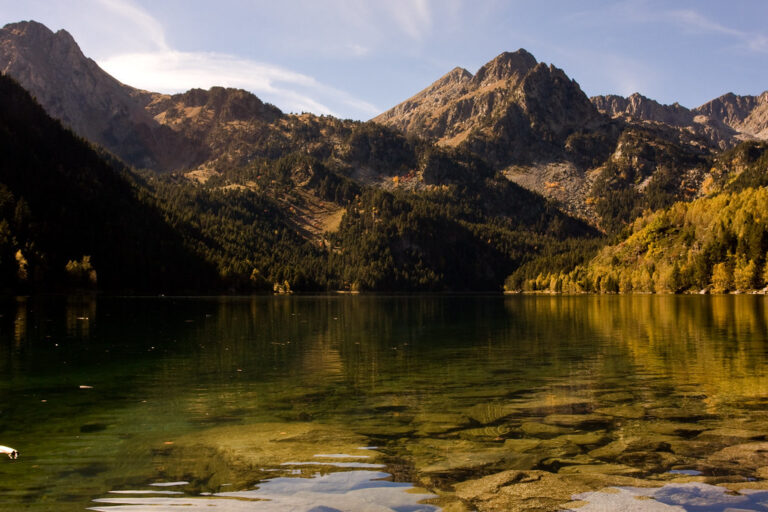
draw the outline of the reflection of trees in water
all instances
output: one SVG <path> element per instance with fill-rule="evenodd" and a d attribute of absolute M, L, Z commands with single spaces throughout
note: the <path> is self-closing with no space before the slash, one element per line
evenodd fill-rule
<path fill-rule="evenodd" d="M 277 396 L 286 401 L 320 403 L 320 395 L 333 395 L 338 402 L 377 393 L 420 395 L 424 401 L 481 386 L 497 386 L 499 393 L 545 392 L 557 404 L 566 397 L 620 384 L 644 386 L 651 379 L 665 379 L 665 390 L 687 385 L 721 401 L 730 396 L 757 397 L 768 394 L 764 356 L 768 331 L 764 298 L 755 296 L 526 296 L 522 297 L 370 296 L 308 296 L 176 299 L 109 299 L 84 296 L 45 301 L 38 298 L 4 304 L 5 316 L 0 321 L 0 346 L 5 338 L 15 354 L 4 363 L 16 361 L 32 368 L 58 363 L 53 343 L 65 343 L 69 363 L 115 369 L 115 375 L 146 372 L 154 389 L 220 389 L 231 396 L 205 397 L 238 407 L 244 392 L 262 404 Z M 194 405 L 202 411 L 210 405 Z"/>
<path fill-rule="evenodd" d="M 91 324 L 96 318 L 97 301 L 95 295 L 74 295 L 66 297 L 66 308 L 65 312 L 66 322 L 66 330 L 69 336 L 85 339 L 90 337 L 90 332 Z"/>
<path fill-rule="evenodd" d="M 605 296 L 539 297 L 507 301 L 507 310 L 528 318 L 543 329 L 545 337 L 556 336 L 558 330 L 576 338 L 589 335 L 598 342 L 590 345 L 603 356 L 603 372 L 607 374 L 618 373 L 622 364 L 630 379 L 635 374 L 654 375 L 670 379 L 669 386 L 699 386 L 702 392 L 723 396 L 762 396 L 768 393 L 766 354 L 768 335 L 767 305 L 763 296 L 742 295 L 738 296 Z M 625 351 L 622 358 L 616 352 L 616 347 Z"/>
<path fill-rule="evenodd" d="M 18 296 L 14 321 L 14 341 L 17 348 L 23 343 L 27 336 L 27 298 Z"/>

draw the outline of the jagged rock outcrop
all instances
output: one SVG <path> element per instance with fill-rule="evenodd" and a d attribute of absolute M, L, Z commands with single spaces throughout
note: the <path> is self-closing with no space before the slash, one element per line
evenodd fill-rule
<path fill-rule="evenodd" d="M 739 132 L 745 138 L 768 140 L 768 90 L 757 96 L 739 96 L 732 93 L 728 93 L 697 108 L 695 112 L 721 122 Z"/>
<path fill-rule="evenodd" d="M 591 101 L 600 111 L 612 117 L 619 117 L 639 121 L 659 123 L 681 129 L 706 142 L 714 148 L 721 149 L 731 148 L 743 140 L 768 138 L 768 91 L 759 96 L 739 96 L 729 93 L 694 109 L 689 109 L 678 104 L 663 105 L 638 93 L 626 97 L 611 95 L 592 97 Z"/>
<path fill-rule="evenodd" d="M 694 122 L 695 113 L 677 103 L 670 105 L 663 105 L 638 93 L 634 93 L 628 97 L 624 97 L 616 95 L 596 96 L 591 98 L 592 103 L 596 106 L 598 110 L 612 117 L 625 116 L 643 120 L 659 122 L 675 126 L 685 126 Z"/>

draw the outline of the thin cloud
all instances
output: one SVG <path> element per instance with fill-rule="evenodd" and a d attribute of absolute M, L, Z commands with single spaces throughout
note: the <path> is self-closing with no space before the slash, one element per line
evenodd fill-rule
<path fill-rule="evenodd" d="M 381 3 L 400 29 L 413 39 L 420 40 L 431 31 L 432 25 L 432 12 L 429 4 L 429 0 L 392 0 Z"/>
<path fill-rule="evenodd" d="M 126 84 L 148 90 L 166 93 L 181 92 L 195 87 L 206 88 L 217 86 L 240 88 L 253 92 L 263 99 L 289 112 L 308 112 L 338 116 L 337 110 L 351 111 L 365 119 L 380 112 L 377 107 L 345 92 L 323 84 L 312 77 L 276 66 L 222 53 L 186 52 L 171 49 L 167 43 L 163 27 L 155 18 L 129 0 L 95 0 L 102 6 L 125 19 L 137 32 L 151 43 L 152 50 L 138 53 L 115 54 L 99 60 L 99 64 L 108 72 Z M 357 55 L 364 55 L 370 50 L 362 45 L 351 45 L 349 51 Z"/>
<path fill-rule="evenodd" d="M 370 52 L 370 48 L 362 45 L 356 44 L 347 44 L 346 48 L 353 56 L 358 57 L 367 56 Z"/>
<path fill-rule="evenodd" d="M 169 50 L 166 40 L 164 30 L 162 26 L 157 20 L 144 10 L 130 2 L 122 0 L 96 0 L 96 2 L 108 10 L 116 14 L 122 18 L 135 25 L 136 33 L 142 37 L 147 39 L 159 50 Z"/>
<path fill-rule="evenodd" d="M 673 10 L 666 13 L 674 21 L 687 28 L 704 32 L 717 33 L 739 37 L 743 37 L 747 34 L 741 31 L 729 28 L 725 26 L 710 20 L 701 14 L 693 10 Z"/>
<path fill-rule="evenodd" d="M 666 17 L 671 21 L 687 29 L 700 32 L 726 35 L 740 40 L 746 47 L 753 51 L 762 52 L 768 52 L 768 38 L 764 35 L 747 32 L 726 26 L 711 20 L 694 10 L 674 10 L 666 12 Z"/>
<path fill-rule="evenodd" d="M 328 103 L 346 106 L 366 115 L 378 113 L 378 109 L 369 103 L 357 99 L 344 92 L 321 84 L 312 77 L 267 64 L 218 53 L 182 52 L 169 50 L 155 52 L 124 54 L 111 57 L 98 62 L 105 70 L 123 82 L 142 89 L 167 93 L 181 92 L 195 87 L 206 88 L 220 86 L 246 89 L 288 111 L 296 112 L 309 111 L 319 114 L 338 115 Z"/>
<path fill-rule="evenodd" d="M 381 2 L 363 2 L 352 0 L 336 0 L 336 2 L 329 1 L 322 5 L 324 9 L 330 9 L 341 16 L 350 30 L 366 35 L 370 38 L 389 40 L 394 34 L 402 34 L 412 41 L 422 41 L 432 30 L 434 23 L 433 10 L 430 5 L 430 0 L 389 0 Z"/>

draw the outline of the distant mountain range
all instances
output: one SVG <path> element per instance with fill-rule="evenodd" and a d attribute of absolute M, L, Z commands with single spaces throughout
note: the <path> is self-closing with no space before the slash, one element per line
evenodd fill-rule
<path fill-rule="evenodd" d="M 217 268 L 227 282 L 247 283 L 252 270 L 260 279 L 311 283 L 311 287 L 347 287 L 357 283 L 364 288 L 469 289 L 486 287 L 543 250 L 556 258 L 566 249 L 555 240 L 594 238 L 594 233 L 581 220 L 604 232 L 617 233 L 646 211 L 709 195 L 739 173 L 740 166 L 714 166 L 721 153 L 747 141 L 768 139 L 768 91 L 758 96 L 725 95 L 692 110 L 678 105 L 662 105 L 641 95 L 587 97 L 577 83 L 556 67 L 539 62 L 525 50 L 502 53 L 473 73 L 457 67 L 414 96 L 365 123 L 308 114 L 288 115 L 246 91 L 217 87 L 171 95 L 140 90 L 119 82 L 83 54 L 71 35 L 32 21 L 9 24 L 0 29 L 0 70 L 30 92 L 47 113 L 84 138 L 114 154 L 142 174 L 138 183 L 144 203 L 162 210 L 171 230 L 180 234 L 194 254 Z M 299 262 L 290 268 L 269 255 L 266 239 L 287 248 L 308 242 Z M 408 222 L 413 211 L 423 211 L 434 228 L 451 234 L 438 241 Z M 451 264 L 443 258 L 447 242 L 460 240 L 486 259 L 466 254 Z M 376 233 L 382 247 L 358 247 L 366 233 Z M 470 277 L 460 277 L 451 267 L 472 260 Z M 363 269 L 369 259 L 382 262 L 379 270 Z M 405 202 L 395 209 L 384 197 L 400 198 Z M 246 209 L 239 213 L 225 204 L 232 200 Z M 212 227 L 217 221 L 229 226 L 221 232 Z M 264 239 L 258 243 L 243 241 L 256 235 Z M 376 217 L 383 207 L 391 218 Z M 372 224 L 361 212 L 374 212 Z M 343 272 L 343 266 L 358 268 L 359 272 Z"/>

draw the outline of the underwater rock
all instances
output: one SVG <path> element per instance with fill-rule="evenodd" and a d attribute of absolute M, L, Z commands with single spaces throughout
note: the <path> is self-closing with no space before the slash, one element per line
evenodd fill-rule
<path fill-rule="evenodd" d="M 537 439 L 522 438 L 518 439 L 508 439 L 504 441 L 504 449 L 515 452 L 521 453 L 538 448 L 542 443 L 544 441 Z"/>
<path fill-rule="evenodd" d="M 596 413 L 622 418 L 635 419 L 639 419 L 645 417 L 646 411 L 644 407 L 637 405 L 622 405 L 620 406 L 615 406 L 596 409 Z"/>
<path fill-rule="evenodd" d="M 188 480 L 206 490 L 217 490 L 221 484 L 229 482 L 242 485 L 259 477 L 258 471 L 281 468 L 289 469 L 288 463 L 315 463 L 330 469 L 335 464 L 351 463 L 372 464 L 380 461 L 380 452 L 360 448 L 369 445 L 369 440 L 341 425 L 323 425 L 315 423 L 279 423 L 275 422 L 210 428 L 177 438 L 172 446 L 165 447 L 156 453 L 163 458 L 161 462 L 166 478 Z M 331 460 L 316 456 L 323 454 L 335 454 Z M 346 459 L 338 455 L 349 455 Z M 201 458 L 200 453 L 208 455 Z"/>
<path fill-rule="evenodd" d="M 649 416 L 661 419 L 672 420 L 679 420 L 691 422 L 715 417 L 712 414 L 707 412 L 704 404 L 696 406 L 692 405 L 673 407 L 666 407 L 650 409 L 646 411 Z"/>
<path fill-rule="evenodd" d="M 512 430 L 512 428 L 506 425 L 498 425 L 494 426 L 487 426 L 478 428 L 462 430 L 458 432 L 459 437 L 464 438 L 471 439 L 500 440 L 501 437 L 509 434 Z"/>
<path fill-rule="evenodd" d="M 542 438 L 550 438 L 571 433 L 574 431 L 562 427 L 535 422 L 524 422 L 519 429 L 528 436 Z"/>
<path fill-rule="evenodd" d="M 712 454 L 707 460 L 710 463 L 729 466 L 736 466 L 742 470 L 747 469 L 755 470 L 758 468 L 768 466 L 768 442 L 757 442 L 734 445 L 724 448 Z"/>
<path fill-rule="evenodd" d="M 635 396 L 628 392 L 614 392 L 599 396 L 599 400 L 602 402 L 626 402 L 635 400 Z"/>
<path fill-rule="evenodd" d="M 543 441 L 540 446 L 540 452 L 551 458 L 563 458 L 576 456 L 582 453 L 582 449 L 574 443 L 565 439 L 566 435 L 549 440 Z"/>
<path fill-rule="evenodd" d="M 615 460 L 623 454 L 637 452 L 667 452 L 671 451 L 670 439 L 666 436 L 637 436 L 617 440 L 589 452 L 590 456 L 600 459 L 609 460 Z"/>
<path fill-rule="evenodd" d="M 650 432 L 659 434 L 685 437 L 695 435 L 703 431 L 707 430 L 708 427 L 691 423 L 666 421 L 662 420 L 655 420 L 657 421 L 646 422 L 643 427 Z"/>
<path fill-rule="evenodd" d="M 766 432 L 736 428 L 717 428 L 715 429 L 707 430 L 700 433 L 696 438 L 700 440 L 708 440 L 719 439 L 726 442 L 743 441 L 765 439 L 766 435 Z"/>
<path fill-rule="evenodd" d="M 452 473 L 460 474 L 477 471 L 481 469 L 511 467 L 518 469 L 527 469 L 535 467 L 541 459 L 533 454 L 521 454 L 508 452 L 504 450 L 489 450 L 480 452 L 456 452 L 446 454 L 444 459 L 422 468 L 418 469 L 419 473 L 426 474 L 441 473 L 439 474 Z"/>
<path fill-rule="evenodd" d="M 597 445 L 605 443 L 610 439 L 607 435 L 605 431 L 595 431 L 591 432 L 578 434 L 567 434 L 553 439 L 553 441 L 563 440 L 579 446 L 584 446 Z"/>
<path fill-rule="evenodd" d="M 653 486 L 651 482 L 621 475 L 608 475 L 597 473 L 556 474 L 539 470 L 523 471 L 511 470 L 460 483 L 455 485 L 456 496 L 470 503 L 480 512 L 491 511 L 525 512 L 561 510 L 566 504 L 570 504 L 575 494 L 603 489 L 615 485 L 622 485 L 638 487 Z"/>
<path fill-rule="evenodd" d="M 515 413 L 518 410 L 513 405 L 496 402 L 488 402 L 475 405 L 466 411 L 466 415 L 470 418 L 484 425 L 496 422 L 498 420 Z"/>
<path fill-rule="evenodd" d="M 450 413 L 429 413 L 423 412 L 416 415 L 411 423 L 416 429 L 418 434 L 429 436 L 461 429 L 472 421 L 466 415 Z"/>
<path fill-rule="evenodd" d="M 602 464 L 596 464 L 574 465 L 563 467 L 557 474 L 591 474 L 614 475 L 634 476 L 642 474 L 642 470 L 622 464 L 617 464 L 606 463 Z"/>
<path fill-rule="evenodd" d="M 580 429 L 586 429 L 606 426 L 614 422 L 612 417 L 600 414 L 553 414 L 544 418 L 543 422 L 547 424 Z"/>

